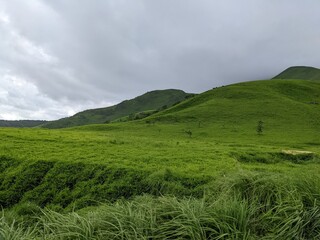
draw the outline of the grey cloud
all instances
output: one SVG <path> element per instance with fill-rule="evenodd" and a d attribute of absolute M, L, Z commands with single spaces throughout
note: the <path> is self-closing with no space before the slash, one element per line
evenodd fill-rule
<path fill-rule="evenodd" d="M 121 101 L 153 89 L 178 88 L 191 92 L 201 92 L 216 86 L 248 80 L 269 78 L 291 65 L 308 65 L 319 67 L 320 53 L 318 46 L 320 39 L 320 30 L 318 26 L 320 19 L 318 12 L 320 5 L 318 0 L 301 1 L 297 0 L 246 0 L 242 1 L 232 0 L 215 1 L 207 0 L 164 0 L 160 1 L 146 0 L 131 1 L 127 0 L 92 1 L 76 0 L 35 0 L 31 1 L 15 0 L 8 1 L 0 0 L 0 81 L 4 81 L 5 72 L 10 72 L 9 76 L 21 78 L 39 91 L 26 96 L 14 94 L 14 88 L 10 88 L 10 96 L 14 96 L 18 105 L 2 102 L 2 107 L 6 104 L 19 114 L 24 109 L 23 118 L 32 118 L 32 111 L 44 112 L 49 109 L 42 117 L 49 119 L 65 116 L 72 112 L 91 107 L 99 107 Z M 4 109 L 0 107 L 0 112 L 9 111 Z M 59 109 L 59 104 L 67 107 Z M 27 105 L 37 106 L 32 108 Z"/>

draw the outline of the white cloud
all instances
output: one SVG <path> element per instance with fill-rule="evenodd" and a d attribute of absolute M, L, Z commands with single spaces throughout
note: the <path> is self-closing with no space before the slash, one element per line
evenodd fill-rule
<path fill-rule="evenodd" d="M 32 115 L 40 118 L 38 119 L 49 119 L 51 114 L 54 117 L 61 116 L 65 115 L 67 111 L 62 108 L 57 112 L 51 112 L 51 110 L 56 108 L 60 104 L 52 100 L 44 95 L 40 93 L 36 85 L 27 81 L 20 77 L 13 75 L 7 73 L 0 76 L 1 81 L 0 90 L 1 95 L 0 102 L 0 118 L 13 120 L 16 119 L 26 119 L 30 117 L 33 118 Z"/>
<path fill-rule="evenodd" d="M 7 73 L 0 76 L 1 81 L 0 90 L 0 119 L 14 120 L 21 119 L 29 119 L 52 120 L 75 114 L 78 111 L 95 106 L 95 104 L 91 102 L 87 102 L 82 105 L 75 105 L 69 102 L 67 99 L 56 101 L 41 93 L 35 84 L 31 83 L 20 77 Z M 105 106 L 111 103 L 104 102 L 99 105 Z"/>
<path fill-rule="evenodd" d="M 0 12 L 0 22 L 4 24 L 9 24 L 10 23 L 10 19 L 8 15 L 6 13 L 2 12 Z"/>
<path fill-rule="evenodd" d="M 46 52 L 42 47 L 36 45 L 26 38 L 13 31 L 11 31 L 11 42 L 12 46 L 16 51 L 18 54 L 23 55 L 24 58 L 28 58 L 32 59 L 35 63 L 50 64 L 54 64 L 58 62 L 57 58 L 54 57 L 47 53 Z"/>

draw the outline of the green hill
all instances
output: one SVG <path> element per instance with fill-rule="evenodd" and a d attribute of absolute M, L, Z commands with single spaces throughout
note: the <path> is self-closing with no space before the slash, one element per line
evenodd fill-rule
<path fill-rule="evenodd" d="M 295 67 L 291 67 L 282 72 L 278 75 L 273 78 L 276 79 L 293 79 L 312 80 L 320 80 L 320 69 L 314 68 L 315 67 L 297 66 L 293 66 Z"/>
<path fill-rule="evenodd" d="M 42 125 L 46 123 L 47 123 L 47 121 L 37 120 L 0 120 L 0 127 L 15 127 L 19 128 L 34 127 Z"/>
<path fill-rule="evenodd" d="M 61 128 L 78 126 L 90 124 L 99 124 L 114 121 L 121 118 L 126 117 L 132 114 L 136 114 L 142 112 L 153 111 L 157 110 L 161 108 L 165 108 L 169 107 L 178 102 L 184 100 L 191 95 L 181 90 L 170 89 L 166 90 L 159 90 L 148 92 L 142 95 L 130 100 L 126 100 L 116 105 L 104 108 L 94 109 L 84 111 L 78 113 L 71 117 L 64 118 L 59 120 L 53 121 L 43 125 L 44 128 Z"/>
<path fill-rule="evenodd" d="M 223 139 L 227 141 L 231 141 L 235 138 L 243 142 L 247 141 L 254 142 L 257 125 L 259 121 L 263 121 L 265 135 L 263 139 L 267 141 L 273 142 L 277 141 L 281 142 L 307 142 L 318 141 L 318 134 L 320 130 L 320 82 L 307 80 L 274 79 L 272 80 L 256 81 L 240 83 L 213 89 L 193 97 L 170 108 L 150 116 L 140 121 L 140 123 L 153 124 L 159 128 L 167 129 L 173 133 L 186 135 L 185 132 L 190 130 L 193 137 L 206 138 Z M 97 125 L 81 127 L 84 130 L 93 130 L 97 129 L 102 130 L 109 127 Z M 134 122 L 129 125 L 120 125 L 115 129 L 130 127 L 130 129 L 139 129 Z"/>
<path fill-rule="evenodd" d="M 296 80 L 287 80 L 271 80 L 246 82 L 218 88 L 206 92 L 164 111 L 149 117 L 157 121 L 168 122 L 177 122 L 188 123 L 200 121 L 210 126 L 215 125 L 223 125 L 226 127 L 254 126 L 257 121 L 262 120 L 271 127 L 276 128 L 284 128 L 295 127 L 292 130 L 304 128 L 319 128 L 320 120 L 320 82 L 316 81 Z M 245 127 L 242 131 L 247 132 Z"/>
<path fill-rule="evenodd" d="M 189 128 L 193 128 L 197 125 L 208 128 L 207 135 L 212 135 L 208 132 L 214 132 L 213 135 L 223 135 L 231 131 L 244 135 L 252 131 L 256 126 L 258 121 L 263 121 L 266 128 L 270 133 L 287 135 L 295 132 L 297 136 L 306 135 L 302 132 L 308 130 L 312 136 L 320 130 L 320 80 L 320 70 L 315 68 L 307 67 L 291 67 L 284 71 L 273 79 L 238 83 L 213 89 L 198 95 L 171 108 L 151 116 L 149 121 L 156 121 L 166 123 L 180 123 Z M 280 79 L 284 77 L 289 77 L 286 79 Z"/>
<path fill-rule="evenodd" d="M 152 115 L 159 109 L 165 109 L 185 99 L 191 95 L 179 90 L 169 89 L 171 90 L 166 90 L 152 91 L 137 97 L 133 99 L 124 101 L 114 106 L 103 108 L 87 110 L 76 114 L 74 116 L 52 121 L 42 125 L 45 128 L 62 128 L 80 126 L 90 124 L 98 124 L 115 121 L 124 121 L 142 118 Z M 297 66 L 295 67 L 290 67 L 272 79 L 289 79 L 312 80 L 320 80 L 320 70 L 312 67 Z M 219 88 L 218 92 L 229 92 L 230 98 L 239 98 L 235 96 L 231 96 L 233 94 L 229 89 L 225 90 L 225 88 Z M 307 101 L 316 103 L 319 102 L 316 97 Z M 193 114 L 192 118 L 201 117 L 201 112 L 200 115 Z M 244 89 L 236 89 L 236 87 L 230 87 L 236 91 L 241 91 Z M 196 99 L 203 99 L 202 94 Z M 252 88 L 259 87 L 259 86 L 252 85 Z M 260 92 L 256 92 L 256 96 L 257 98 Z M 273 97 L 272 94 L 264 97 Z M 282 88 L 286 88 L 286 87 L 284 82 Z M 290 88 L 284 91 L 291 91 Z M 247 96 L 245 93 L 243 99 Z M 203 95 L 207 96 L 207 93 Z M 238 96 L 238 93 L 234 94 Z M 262 94 L 265 95 L 264 91 Z M 250 93 L 253 97 L 255 96 Z"/>

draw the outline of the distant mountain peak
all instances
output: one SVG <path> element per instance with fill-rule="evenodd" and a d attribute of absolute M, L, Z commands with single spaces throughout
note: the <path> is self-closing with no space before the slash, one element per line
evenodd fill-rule
<path fill-rule="evenodd" d="M 288 68 L 285 70 L 294 69 L 300 69 L 304 70 L 311 69 L 319 70 L 319 69 L 314 67 L 308 66 L 292 66 Z"/>
<path fill-rule="evenodd" d="M 290 67 L 285 70 L 278 75 L 273 78 L 274 79 L 292 79 L 311 80 L 320 80 L 320 69 L 314 67 L 306 66 L 294 66 Z"/>

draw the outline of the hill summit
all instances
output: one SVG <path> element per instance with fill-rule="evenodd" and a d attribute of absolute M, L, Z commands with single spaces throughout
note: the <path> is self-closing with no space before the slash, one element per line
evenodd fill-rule
<path fill-rule="evenodd" d="M 290 67 L 285 70 L 278 75 L 273 78 L 274 79 L 292 79 L 311 80 L 320 80 L 320 69 L 312 67 L 302 66 L 292 66 L 294 67 Z"/>

